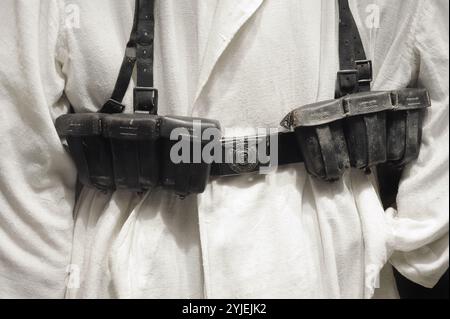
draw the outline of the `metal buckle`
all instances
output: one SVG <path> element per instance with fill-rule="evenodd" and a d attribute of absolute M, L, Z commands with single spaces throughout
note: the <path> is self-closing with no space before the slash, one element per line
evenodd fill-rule
<path fill-rule="evenodd" d="M 355 63 L 357 67 L 358 77 L 358 83 L 368 83 L 372 82 L 373 78 L 373 74 L 372 61 L 370 60 L 356 60 Z"/>
<path fill-rule="evenodd" d="M 157 114 L 158 108 L 158 90 L 153 87 L 136 87 L 133 92 L 134 100 L 134 113 L 144 113 Z"/>
<path fill-rule="evenodd" d="M 372 60 L 355 60 L 356 69 L 342 70 L 338 71 L 338 90 L 336 93 L 336 97 L 341 97 L 350 94 L 358 92 L 362 87 L 367 87 L 373 81 Z"/>
<path fill-rule="evenodd" d="M 236 174 L 243 174 L 252 172 L 256 170 L 259 165 L 257 147 L 256 145 L 249 146 L 247 141 L 236 141 L 236 144 L 231 148 L 228 151 L 232 157 L 233 161 L 232 163 L 228 163 L 229 168 Z"/>

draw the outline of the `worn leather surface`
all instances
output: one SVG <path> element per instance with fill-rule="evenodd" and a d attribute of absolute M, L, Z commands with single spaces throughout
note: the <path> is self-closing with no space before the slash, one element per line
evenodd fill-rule
<path fill-rule="evenodd" d="M 278 151 L 278 166 L 304 160 L 309 173 L 324 180 L 331 181 L 338 180 L 349 166 L 364 169 L 386 162 L 389 156 L 402 164 L 417 156 L 421 138 L 420 132 L 421 114 L 417 107 L 427 103 L 424 93 L 418 94 L 405 91 L 395 93 L 385 92 L 365 92 L 370 90 L 371 72 L 371 62 L 367 61 L 359 33 L 347 0 L 339 0 L 339 41 L 340 69 L 337 80 L 338 90 L 337 95 L 344 98 L 317 103 L 296 109 L 283 120 L 282 125 L 295 131 L 277 135 L 278 141 L 291 141 L 290 145 L 282 142 Z M 114 187 L 143 190 L 161 183 L 183 195 L 191 192 L 202 193 L 209 177 L 211 166 L 202 162 L 174 164 L 168 156 L 175 142 L 168 139 L 173 128 L 185 128 L 192 132 L 193 118 L 168 117 L 162 118 L 157 117 L 158 91 L 153 86 L 154 1 L 137 0 L 133 27 L 117 82 L 112 97 L 101 110 L 106 113 L 114 113 L 123 111 L 121 101 L 130 81 L 133 68 L 137 63 L 137 86 L 134 91 L 134 108 L 136 113 L 118 118 L 110 117 L 103 124 L 103 137 L 97 137 L 88 143 L 84 139 L 69 137 L 70 146 L 79 157 L 84 149 L 85 159 L 76 160 L 84 176 L 81 180 L 91 186 L 112 187 L 111 178 L 117 179 Z M 213 174 L 217 176 L 241 174 L 256 171 L 260 166 L 258 162 L 252 163 L 214 163 Z M 91 168 L 85 163 L 93 158 L 114 163 L 114 177 L 105 177 L 109 183 L 94 182 L 86 177 L 94 171 L 101 173 L 98 169 Z M 244 145 L 243 156 L 247 157 L 253 151 L 247 147 L 249 136 L 237 144 Z M 403 115 L 386 118 L 385 112 L 394 108 Z M 203 119 L 203 125 L 219 127 L 219 122 Z M 97 151 L 95 147 L 85 148 L 93 142 L 103 154 L 89 154 Z M 79 117 L 80 127 L 86 127 L 85 119 Z M 162 157 L 157 158 L 157 149 L 161 150 Z M 145 165 L 152 165 L 152 169 L 140 168 Z M 236 147 L 232 147 L 230 151 L 237 153 Z M 387 124 L 391 125 L 391 129 L 387 130 Z M 62 128 L 62 134 L 68 134 Z M 112 154 L 107 153 L 112 147 Z M 156 141 L 162 136 L 161 142 Z"/>
<path fill-rule="evenodd" d="M 413 160 L 418 156 L 421 142 L 422 120 L 424 109 L 431 105 L 427 91 L 422 89 L 404 89 L 390 92 L 365 92 L 348 95 L 339 99 L 321 102 L 303 106 L 298 108 L 287 115 L 281 124 L 287 128 L 295 130 L 299 144 L 305 160 L 306 167 L 309 173 L 324 180 L 333 181 L 340 178 L 345 170 L 350 166 L 361 169 L 366 169 L 389 161 L 393 165 L 401 166 Z"/>
<path fill-rule="evenodd" d="M 336 98 L 353 93 L 370 91 L 370 84 L 372 80 L 372 67 L 371 62 L 367 60 L 359 32 L 349 6 L 348 0 L 339 0 L 338 2 L 340 19 L 339 24 L 339 52 L 340 70 L 337 75 L 336 94 Z"/>

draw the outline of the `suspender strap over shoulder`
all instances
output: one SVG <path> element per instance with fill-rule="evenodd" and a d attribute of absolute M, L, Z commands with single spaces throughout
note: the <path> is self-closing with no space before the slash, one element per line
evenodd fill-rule
<path fill-rule="evenodd" d="M 157 114 L 157 107 L 158 91 L 153 87 L 154 83 L 153 67 L 154 61 L 154 45 L 155 23 L 154 10 L 155 4 L 155 0 L 140 0 L 139 3 L 138 22 L 137 31 L 137 86 L 134 90 L 134 110 L 138 112 L 144 112 L 152 114 Z"/>
<path fill-rule="evenodd" d="M 336 98 L 349 94 L 370 91 L 370 84 L 372 80 L 372 62 L 367 59 L 358 29 L 350 8 L 348 0 L 338 0 L 339 12 L 339 50 L 340 70 L 337 76 L 337 85 Z"/>
<path fill-rule="evenodd" d="M 100 112 L 103 113 L 121 113 L 124 109 L 122 102 L 130 82 L 135 64 L 137 64 L 137 86 L 134 90 L 134 110 L 137 112 L 144 112 L 156 115 L 157 111 L 158 91 L 153 87 L 154 83 L 153 69 L 155 22 L 154 14 L 155 0 L 136 0 L 133 26 L 126 49 L 125 54 L 117 80 L 111 97 L 105 104 Z"/>
<path fill-rule="evenodd" d="M 124 109 L 122 101 L 129 85 L 135 64 L 137 64 L 137 86 L 134 90 L 134 112 L 143 112 L 151 114 L 157 114 L 158 92 L 154 87 L 154 76 L 153 67 L 154 61 L 155 9 L 155 0 L 136 0 L 133 27 L 122 64 L 112 96 L 103 107 L 101 113 L 121 113 Z M 358 29 L 350 9 L 349 0 L 338 0 L 339 14 L 339 50 L 340 70 L 337 75 L 337 83 L 336 98 L 352 93 L 369 91 L 372 78 L 372 63 L 367 59 Z"/>

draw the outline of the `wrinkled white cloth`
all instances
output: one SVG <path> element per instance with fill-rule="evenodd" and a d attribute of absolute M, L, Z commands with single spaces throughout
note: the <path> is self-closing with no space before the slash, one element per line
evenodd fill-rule
<path fill-rule="evenodd" d="M 383 211 L 371 177 L 356 170 L 349 170 L 339 183 L 329 184 L 309 178 L 302 164 L 281 167 L 271 174 L 212 179 L 203 194 L 182 200 L 163 190 L 153 190 L 142 196 L 126 192 L 106 194 L 84 188 L 75 211 L 75 226 L 72 256 L 69 260 L 75 170 L 68 156 L 64 153 L 52 124 L 57 115 L 67 112 L 69 100 L 77 112 L 95 111 L 103 104 L 113 88 L 131 26 L 135 1 L 83 0 L 72 2 L 43 0 L 32 2 L 7 0 L 1 19 L 17 26 L 12 33 L 1 31 L 1 40 L 12 52 L 1 51 L 0 102 L 5 111 L 0 118 L 0 152 L 8 155 L 0 160 L 0 296 L 61 297 L 64 290 L 64 273 L 69 262 L 71 271 L 66 296 L 70 298 L 108 297 L 116 298 L 369 298 L 373 296 L 381 269 L 385 267 L 377 297 L 395 297 L 396 293 L 389 262 L 408 278 L 425 286 L 433 286 L 448 266 L 448 2 L 439 0 L 395 1 L 350 1 L 369 58 L 374 61 L 374 89 L 394 89 L 412 85 L 424 86 L 430 90 L 433 106 L 427 114 L 420 158 L 408 167 L 402 179 L 396 210 Z M 325 0 L 253 0 L 183 1 L 157 1 L 156 28 L 156 85 L 160 90 L 160 113 L 197 116 L 218 119 L 224 127 L 243 132 L 250 127 L 276 127 L 284 115 L 297 106 L 333 97 L 336 72 L 338 68 L 336 2 Z M 125 100 L 130 112 L 131 86 Z M 80 21 L 73 20 L 74 11 L 79 13 Z"/>
<path fill-rule="evenodd" d="M 58 64 L 57 42 L 60 25 L 59 10 L 53 1 L 23 1 L 7 0 L 2 2 L 0 13 L 1 26 L 0 31 L 0 221 L 0 298 L 59 298 L 64 297 L 66 272 L 69 267 L 73 227 L 74 187 L 76 172 L 70 158 L 65 152 L 54 127 L 53 121 L 57 115 L 68 112 L 67 104 L 62 98 L 65 82 L 64 77 Z"/>

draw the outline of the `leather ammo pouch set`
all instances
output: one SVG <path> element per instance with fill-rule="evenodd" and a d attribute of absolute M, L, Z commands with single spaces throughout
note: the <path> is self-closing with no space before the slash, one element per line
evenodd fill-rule
<path fill-rule="evenodd" d="M 260 163 L 225 163 L 187 162 L 173 163 L 170 157 L 172 147 L 177 141 L 171 140 L 171 132 L 175 129 L 185 128 L 192 148 L 200 140 L 197 150 L 202 150 L 209 140 L 196 139 L 195 134 L 202 134 L 208 128 L 220 129 L 219 123 L 214 120 L 174 116 L 157 116 L 158 91 L 153 86 L 154 0 L 136 0 L 136 9 L 133 27 L 117 82 L 112 95 L 98 113 L 67 114 L 57 118 L 55 125 L 60 137 L 65 138 L 77 168 L 80 182 L 86 186 L 104 190 L 126 189 L 139 192 L 160 186 L 170 189 L 181 196 L 203 192 L 210 176 L 234 175 L 257 171 Z M 370 92 L 372 70 L 371 61 L 366 60 L 360 37 L 348 5 L 348 0 L 339 0 L 339 50 L 341 69 L 338 73 L 336 99 L 304 106 L 293 111 L 283 120 L 282 125 L 292 131 L 277 134 L 278 146 L 278 165 L 304 162 L 310 174 L 324 180 L 331 181 L 339 179 L 346 168 L 353 167 L 364 169 L 386 162 L 401 166 L 406 164 L 418 156 L 421 140 L 421 124 L 425 108 L 431 105 L 428 93 L 422 89 L 407 89 L 390 92 Z M 121 102 L 128 87 L 135 64 L 137 69 L 137 86 L 134 90 L 134 114 L 123 114 L 124 107 Z M 260 137 L 235 138 L 236 146 Z M 194 120 L 200 125 L 199 131 L 195 133 Z M 229 143 L 228 139 L 222 141 L 222 147 Z"/>
<path fill-rule="evenodd" d="M 211 164 L 202 163 L 173 163 L 170 159 L 170 150 L 177 141 L 170 140 L 170 135 L 173 129 L 183 127 L 192 132 L 193 119 L 182 117 L 160 117 L 155 115 L 137 114 L 113 114 L 87 113 L 85 114 L 70 114 L 62 116 L 56 120 L 56 127 L 60 135 L 66 138 L 68 146 L 77 167 L 80 182 L 84 185 L 94 187 L 103 190 L 126 189 L 141 192 L 157 186 L 163 186 L 174 190 L 177 194 L 184 195 L 203 192 L 209 177 L 210 168 Z M 201 133 L 208 128 L 215 128 L 220 129 L 218 122 L 201 119 Z M 195 143 L 193 135 L 191 145 Z M 209 142 L 198 139 L 203 143 Z"/>
<path fill-rule="evenodd" d="M 339 179 L 347 168 L 352 167 L 366 169 L 387 162 L 396 165 L 404 165 L 412 161 L 418 156 L 421 142 L 422 120 L 425 108 L 431 106 L 428 92 L 423 89 L 404 89 L 399 91 L 387 92 L 370 92 L 351 94 L 339 99 L 321 102 L 301 107 L 293 111 L 283 120 L 282 125 L 294 131 L 304 158 L 305 165 L 309 173 L 324 180 L 331 181 Z"/>

